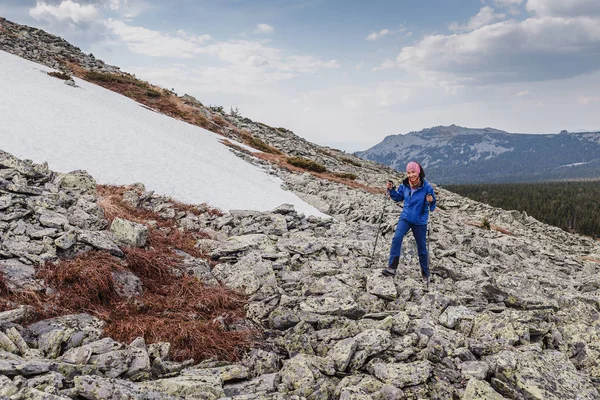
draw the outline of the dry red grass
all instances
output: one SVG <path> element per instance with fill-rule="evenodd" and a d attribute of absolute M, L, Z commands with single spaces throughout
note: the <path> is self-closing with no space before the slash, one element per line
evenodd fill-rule
<path fill-rule="evenodd" d="M 365 185 L 358 182 L 352 181 L 335 176 L 334 173 L 321 173 L 305 170 L 287 163 L 285 155 L 281 155 L 264 153 L 253 153 L 254 156 L 270 162 L 288 170 L 301 173 L 305 173 L 307 172 L 321 179 L 327 180 L 345 185 L 354 188 L 361 189 L 373 194 L 385 194 L 385 190 L 381 188 L 378 188 Z"/>
<path fill-rule="evenodd" d="M 7 296 L 9 293 L 9 291 L 4 274 L 1 270 L 0 273 L 0 296 Z"/>
<path fill-rule="evenodd" d="M 226 139 L 222 139 L 220 142 L 226 146 L 227 146 L 243 153 L 248 154 L 252 154 L 249 150 L 233 143 Z"/>
<path fill-rule="evenodd" d="M 244 318 L 246 300 L 243 294 L 221 287 L 207 287 L 195 277 L 187 275 L 178 269 L 181 258 L 174 252 L 177 248 L 193 256 L 207 258 L 195 245 L 197 239 L 206 236 L 199 232 L 189 232 L 178 229 L 174 220 L 165 219 L 152 211 L 134 208 L 123 202 L 122 197 L 127 187 L 98 185 L 99 202 L 111 218 L 121 217 L 141 223 L 151 219 L 157 222 L 157 228 L 149 228 L 149 245 L 147 249 L 124 248 L 124 260 L 111 256 L 108 252 L 92 251 L 70 260 L 61 260 L 57 263 L 48 263 L 39 269 L 36 277 L 44 280 L 53 290 L 53 294 L 39 293 L 11 293 L 0 272 L 0 311 L 14 308 L 18 304 L 31 305 L 35 310 L 28 322 L 33 322 L 47 318 L 74 313 L 87 312 L 108 322 L 104 334 L 122 342 L 129 342 L 140 335 L 148 342 L 167 341 L 171 343 L 171 358 L 178 361 L 192 358 L 197 361 L 209 358 L 237 360 L 257 336 L 257 332 L 248 330 L 232 330 L 227 327 Z M 144 294 L 135 298 L 124 299 L 118 295 L 113 272 L 129 270 L 141 280 Z M 177 202 L 174 207 L 190 211 L 199 209 Z M 208 208 L 208 212 L 219 212 Z"/>
<path fill-rule="evenodd" d="M 38 270 L 37 277 L 44 279 L 45 283 L 61 294 L 52 301 L 60 310 L 69 311 L 75 310 L 92 313 L 117 301 L 118 297 L 115 290 L 115 285 L 112 278 L 112 272 L 125 269 L 117 260 L 108 253 L 92 251 L 83 254 L 74 259 L 62 261 L 56 264 L 48 263 Z"/>

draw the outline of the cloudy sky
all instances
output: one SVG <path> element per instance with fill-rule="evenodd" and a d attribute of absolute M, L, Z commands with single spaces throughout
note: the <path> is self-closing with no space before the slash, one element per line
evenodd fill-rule
<path fill-rule="evenodd" d="M 321 0 L 0 0 L 0 15 L 12 21 L 37 27 L 63 37 L 86 52 L 150 82 L 194 96 L 205 104 L 238 107 L 241 114 L 273 126 L 284 126 L 310 141 L 350 151 L 363 150 L 381 141 L 386 136 L 438 125 L 455 124 L 470 127 L 491 127 L 519 133 L 553 133 L 562 130 L 600 130 L 600 0 L 373 0 L 367 1 Z"/>

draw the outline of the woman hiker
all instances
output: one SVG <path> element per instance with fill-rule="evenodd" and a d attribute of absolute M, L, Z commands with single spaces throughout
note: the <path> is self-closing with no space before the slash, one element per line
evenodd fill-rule
<path fill-rule="evenodd" d="M 388 267 L 384 269 L 382 273 L 387 276 L 395 276 L 399 261 L 403 239 L 408 230 L 412 230 L 417 246 L 421 272 L 424 284 L 428 287 L 430 282 L 430 277 L 428 253 L 426 241 L 427 227 L 429 212 L 434 210 L 436 206 L 436 200 L 434 191 L 431 185 L 424 179 L 425 175 L 423 168 L 416 162 L 412 161 L 407 164 L 406 171 L 408 176 L 403 182 L 398 189 L 394 189 L 392 182 L 388 182 L 386 186 L 388 196 L 396 202 L 404 201 L 403 211 L 400 216 L 391 245 Z"/>

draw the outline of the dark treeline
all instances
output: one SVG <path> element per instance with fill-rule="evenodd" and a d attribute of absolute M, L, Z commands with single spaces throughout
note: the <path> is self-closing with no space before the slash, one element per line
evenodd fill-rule
<path fill-rule="evenodd" d="M 507 210 L 516 210 L 523 211 L 542 222 L 559 227 L 565 230 L 595 237 L 600 237 L 600 181 L 565 181 L 562 182 L 500 184 L 446 185 L 442 187 L 458 194 L 489 205 Z"/>

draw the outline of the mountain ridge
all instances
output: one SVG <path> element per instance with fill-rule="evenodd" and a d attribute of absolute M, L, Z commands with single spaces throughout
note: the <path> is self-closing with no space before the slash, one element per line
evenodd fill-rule
<path fill-rule="evenodd" d="M 384 164 L 401 171 L 408 160 L 414 159 L 422 164 L 431 180 L 440 184 L 493 183 L 539 181 L 594 178 L 600 177 L 600 132 L 582 132 L 570 133 L 564 130 L 556 134 L 536 134 L 512 133 L 492 128 L 468 128 L 455 125 L 433 127 L 400 135 L 387 135 L 382 142 L 364 151 L 354 152 L 359 157 Z"/>

